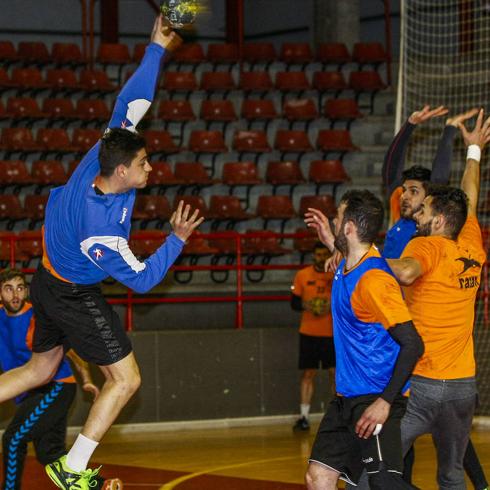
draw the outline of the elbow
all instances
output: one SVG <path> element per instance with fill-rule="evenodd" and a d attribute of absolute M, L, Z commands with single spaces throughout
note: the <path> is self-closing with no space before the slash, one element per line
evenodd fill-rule
<path fill-rule="evenodd" d="M 423 341 L 421 337 L 417 334 L 416 348 L 417 358 L 418 359 L 420 359 L 423 355 L 425 351 L 425 346 Z"/>
<path fill-rule="evenodd" d="M 397 271 L 396 275 L 400 284 L 404 286 L 410 286 L 416 280 L 416 276 L 413 271 L 410 267 L 404 267 Z"/>

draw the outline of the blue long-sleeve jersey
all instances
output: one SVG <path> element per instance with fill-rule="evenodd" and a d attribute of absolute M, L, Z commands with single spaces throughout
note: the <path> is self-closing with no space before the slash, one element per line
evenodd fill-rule
<path fill-rule="evenodd" d="M 70 282 L 81 284 L 94 284 L 110 276 L 138 292 L 146 292 L 160 282 L 183 248 L 183 241 L 171 234 L 160 248 L 144 262 L 140 262 L 131 251 L 128 245 L 135 194 L 134 189 L 125 193 L 100 195 L 95 192 L 93 183 L 100 170 L 99 155 L 100 141 L 84 157 L 67 183 L 51 191 L 47 206 L 44 230 L 44 248 L 53 273 Z M 133 130 L 151 105 L 155 94 L 162 60 L 165 50 L 153 42 L 147 47 L 145 55 L 139 67 L 126 84 L 119 95 L 108 127 Z"/>

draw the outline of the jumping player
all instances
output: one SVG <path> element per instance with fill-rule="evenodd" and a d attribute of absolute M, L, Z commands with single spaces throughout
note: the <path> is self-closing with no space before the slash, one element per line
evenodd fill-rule
<path fill-rule="evenodd" d="M 140 384 L 139 369 L 129 340 L 116 314 L 101 293 L 98 283 L 109 275 L 138 292 L 146 292 L 160 282 L 181 251 L 185 241 L 202 221 L 197 210 L 191 214 L 189 206 L 179 205 L 170 222 L 174 231 L 157 251 L 144 262 L 139 262 L 128 247 L 131 219 L 136 189 L 145 187 L 151 167 L 148 161 L 143 137 L 136 133 L 135 128 L 150 106 L 156 91 L 162 59 L 167 49 L 173 49 L 180 39 L 176 34 L 164 28 L 162 18 L 158 17 L 154 26 L 150 43 L 139 67 L 119 94 L 109 127 L 102 139 L 87 153 L 66 185 L 53 190 L 48 201 L 44 230 L 44 253 L 42 265 L 34 276 L 31 285 L 31 296 L 37 323 L 33 344 L 33 356 L 26 365 L 3 374 L 0 378 L 0 402 L 51 381 L 62 359 L 64 348 L 72 347 L 83 360 L 99 366 L 106 379 L 99 396 L 92 407 L 82 431 L 67 455 L 47 466 L 47 473 L 58 487 L 67 490 L 87 490 L 93 488 L 98 470 L 87 469 L 88 462 L 97 445 Z"/>

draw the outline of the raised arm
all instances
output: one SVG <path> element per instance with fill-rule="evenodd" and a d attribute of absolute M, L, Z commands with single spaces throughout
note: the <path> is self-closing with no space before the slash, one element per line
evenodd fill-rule
<path fill-rule="evenodd" d="M 468 197 L 468 215 L 476 215 L 477 213 L 479 190 L 480 192 L 480 165 L 481 153 L 490 140 L 490 117 L 483 121 L 484 115 L 483 108 L 479 111 L 474 129 L 469 132 L 461 121 L 458 126 L 462 133 L 467 150 L 466 166 L 464 172 L 461 183 L 461 188 Z"/>

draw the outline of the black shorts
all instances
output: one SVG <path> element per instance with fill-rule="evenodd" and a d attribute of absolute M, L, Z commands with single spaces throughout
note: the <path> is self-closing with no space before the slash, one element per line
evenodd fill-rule
<path fill-rule="evenodd" d="M 71 348 L 85 361 L 102 366 L 113 364 L 123 359 L 132 352 L 131 343 L 122 325 L 118 316 L 104 298 L 98 285 L 82 285 L 64 282 L 56 278 L 41 266 L 34 275 L 30 287 L 30 295 L 36 320 L 36 326 L 33 342 L 33 351 L 39 353 L 48 351 L 59 345 L 63 345 L 66 351 Z"/>
<path fill-rule="evenodd" d="M 309 461 L 318 463 L 340 472 L 340 479 L 352 484 L 357 484 L 364 467 L 370 475 L 378 472 L 383 461 L 385 469 L 391 473 L 402 474 L 403 466 L 400 425 L 407 406 L 407 399 L 401 395 L 397 397 L 391 406 L 390 414 L 379 435 L 364 439 L 359 438 L 355 432 L 355 425 L 367 407 L 378 398 L 378 395 L 368 395 L 352 398 L 336 397 L 331 401 L 318 430 Z"/>
<path fill-rule="evenodd" d="M 305 335 L 300 333 L 299 346 L 299 361 L 298 366 L 300 370 L 309 369 L 318 369 L 321 367 L 324 369 L 335 367 L 335 352 L 333 338 L 331 337 L 321 337 Z"/>

